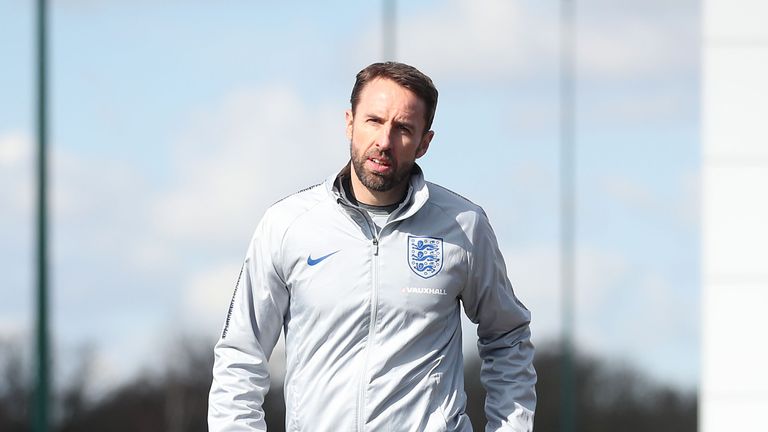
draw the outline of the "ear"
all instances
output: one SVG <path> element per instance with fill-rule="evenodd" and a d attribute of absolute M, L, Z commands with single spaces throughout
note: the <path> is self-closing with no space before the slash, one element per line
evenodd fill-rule
<path fill-rule="evenodd" d="M 346 135 L 347 139 L 351 141 L 352 137 L 353 126 L 354 116 L 351 110 L 346 110 L 345 113 L 346 131 Z"/>
<path fill-rule="evenodd" d="M 423 156 L 427 151 L 429 147 L 431 141 L 434 136 L 434 131 L 431 130 L 425 133 L 418 148 L 415 156 L 417 159 Z"/>

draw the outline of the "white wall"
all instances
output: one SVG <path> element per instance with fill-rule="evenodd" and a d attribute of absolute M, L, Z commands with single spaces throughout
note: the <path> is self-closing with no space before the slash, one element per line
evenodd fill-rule
<path fill-rule="evenodd" d="M 703 214 L 702 259 L 703 306 L 702 311 L 703 346 L 700 428 L 704 432 L 727 431 L 768 431 L 768 0 L 705 0 L 703 6 L 703 90 L 702 95 L 703 185 L 702 210 Z"/>

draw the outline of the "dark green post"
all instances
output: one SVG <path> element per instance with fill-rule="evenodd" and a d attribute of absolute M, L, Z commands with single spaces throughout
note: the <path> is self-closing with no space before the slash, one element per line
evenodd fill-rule
<path fill-rule="evenodd" d="M 560 53 L 560 109 L 561 159 L 560 163 L 561 197 L 561 320 L 562 329 L 561 342 L 562 365 L 561 370 L 561 432 L 572 432 L 576 431 L 575 418 L 574 352 L 574 323 L 575 261 L 575 219 L 576 187 L 575 164 L 575 127 L 574 52 L 576 33 L 574 29 L 574 0 L 561 0 L 560 31 L 561 40 Z"/>
<path fill-rule="evenodd" d="M 48 280 L 47 263 L 47 84 L 46 72 L 47 48 L 46 26 L 47 22 L 47 7 L 46 0 L 37 0 L 37 125 L 37 191 L 37 229 L 36 257 L 37 264 L 36 353 L 36 385 L 34 393 L 34 403 L 32 411 L 34 418 L 33 424 L 35 432 L 47 432 L 49 427 L 49 396 L 50 380 L 49 373 L 48 308 L 47 284 Z"/>

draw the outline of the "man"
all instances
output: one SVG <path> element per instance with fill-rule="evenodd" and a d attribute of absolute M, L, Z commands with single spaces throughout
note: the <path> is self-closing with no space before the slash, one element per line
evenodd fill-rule
<path fill-rule="evenodd" d="M 346 117 L 346 134 L 351 143 L 351 162 L 322 183 L 285 198 L 268 209 L 253 236 L 227 315 L 224 331 L 215 348 L 214 377 L 209 400 L 210 431 L 266 431 L 262 404 L 270 384 L 267 362 L 282 329 L 285 333 L 287 364 L 285 386 L 287 431 L 472 431 L 465 409 L 460 304 L 470 319 L 478 324 L 479 352 L 483 361 L 481 379 L 486 390 L 487 431 L 532 431 L 536 379 L 529 328 L 530 314 L 514 295 L 495 237 L 483 209 L 448 190 L 426 181 L 415 161 L 426 153 L 435 134 L 430 130 L 439 94 L 428 77 L 409 65 L 391 62 L 371 64 L 357 75 Z"/>

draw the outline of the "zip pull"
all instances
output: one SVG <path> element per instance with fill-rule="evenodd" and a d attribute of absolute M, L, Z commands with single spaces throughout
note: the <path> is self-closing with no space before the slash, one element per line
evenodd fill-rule
<path fill-rule="evenodd" d="M 375 256 L 378 256 L 379 248 L 379 243 L 378 238 L 374 237 L 373 239 L 374 253 Z"/>

